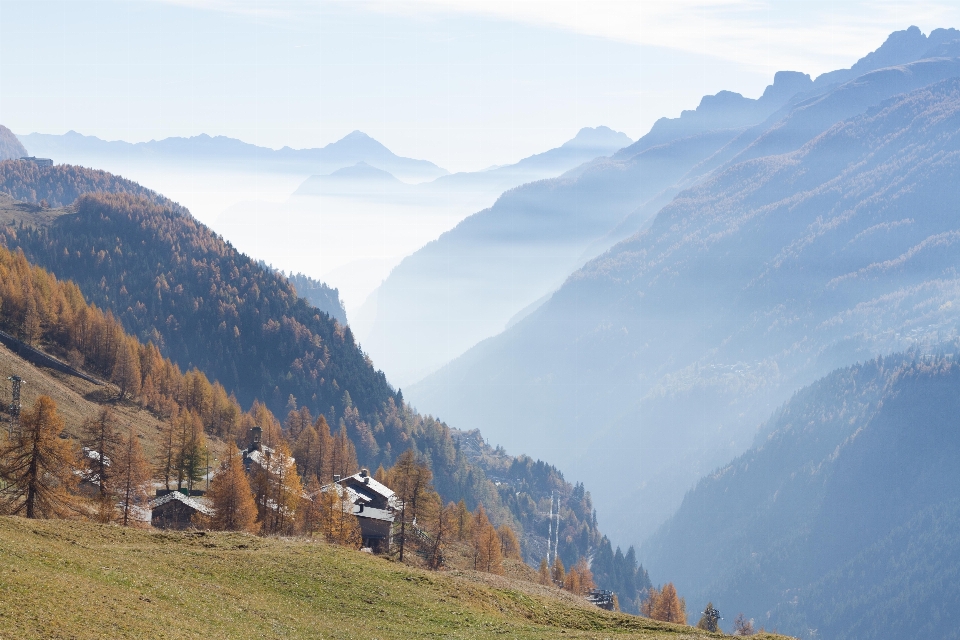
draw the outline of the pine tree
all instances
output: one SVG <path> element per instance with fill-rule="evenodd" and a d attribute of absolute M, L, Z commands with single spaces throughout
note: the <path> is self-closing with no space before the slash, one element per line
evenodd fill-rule
<path fill-rule="evenodd" d="M 212 478 L 207 497 L 211 501 L 214 511 L 210 526 L 216 530 L 241 531 L 256 533 L 259 528 L 257 521 L 257 505 L 238 450 L 234 449 L 222 462 L 217 474 Z"/>
<path fill-rule="evenodd" d="M 127 436 L 123 438 L 116 452 L 114 463 L 113 480 L 111 484 L 111 493 L 115 499 L 119 501 L 121 513 L 120 519 L 123 526 L 128 526 L 130 513 L 134 507 L 145 505 L 148 500 L 148 493 L 151 480 L 150 468 L 143 454 L 141 446 L 132 427 Z"/>
<path fill-rule="evenodd" d="M 73 492 L 77 484 L 76 468 L 78 461 L 77 451 L 70 441 L 60 437 L 65 425 L 51 397 L 41 395 L 30 409 L 22 412 L 20 423 L 20 429 L 5 441 L 0 449 L 0 514 L 24 515 L 28 518 L 44 518 L 65 517 L 77 512 L 78 501 Z"/>

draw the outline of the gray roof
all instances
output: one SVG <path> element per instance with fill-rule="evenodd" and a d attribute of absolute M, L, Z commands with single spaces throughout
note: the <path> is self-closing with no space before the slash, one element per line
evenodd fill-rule
<path fill-rule="evenodd" d="M 364 507 L 361 513 L 359 505 L 354 505 L 353 514 L 359 518 L 366 518 L 390 522 L 394 522 L 394 515 L 389 511 L 368 507 Z"/>
<path fill-rule="evenodd" d="M 206 515 L 213 515 L 214 511 L 213 509 L 195 498 L 184 495 L 178 491 L 172 491 L 172 492 L 154 499 L 150 501 L 149 506 L 153 509 L 173 501 L 178 501 L 189 507 Z"/>

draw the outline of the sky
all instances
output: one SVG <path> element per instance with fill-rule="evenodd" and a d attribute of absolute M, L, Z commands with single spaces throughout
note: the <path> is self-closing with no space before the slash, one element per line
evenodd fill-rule
<path fill-rule="evenodd" d="M 473 170 L 510 162 L 561 144 L 584 126 L 607 125 L 637 139 L 660 117 L 676 117 L 682 109 L 696 108 L 701 96 L 725 89 L 757 98 L 779 69 L 817 74 L 849 65 L 881 44 L 889 33 L 916 24 L 926 33 L 939 26 L 960 26 L 960 9 L 947 2 L 847 2 L 731 0 L 611 1 L 468 0 L 396 2 L 353 0 L 322 1 L 132 0 L 0 0 L 0 122 L 17 133 L 77 131 L 107 139 L 138 141 L 199 134 L 224 135 L 275 148 L 323 146 L 359 128 L 401 155 L 430 160 L 450 170 Z"/>

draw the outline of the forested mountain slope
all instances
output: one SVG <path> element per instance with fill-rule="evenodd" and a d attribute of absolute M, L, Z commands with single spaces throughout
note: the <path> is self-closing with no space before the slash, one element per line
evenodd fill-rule
<path fill-rule="evenodd" d="M 736 162 L 710 180 L 679 195 L 645 231 L 623 242 L 573 275 L 539 311 L 498 337 L 482 344 L 407 393 L 413 400 L 465 425 L 484 424 L 489 436 L 507 446 L 537 451 L 593 485 L 613 468 L 636 468 L 623 495 L 597 504 L 600 515 L 616 534 L 638 540 L 669 516 L 695 478 L 747 448 L 758 423 L 795 388 L 860 357 L 899 350 L 919 341 L 955 333 L 960 289 L 954 243 L 960 235 L 956 182 L 960 169 L 960 80 L 953 78 L 881 103 L 815 137 L 795 152 Z M 956 60 L 931 63 L 960 76 Z M 886 75 L 891 78 L 912 78 L 910 68 Z M 464 391 L 486 389 L 482 401 Z M 637 507 L 622 510 L 624 499 Z"/>
<path fill-rule="evenodd" d="M 400 453 L 412 447 L 430 463 L 435 485 L 445 500 L 464 500 L 471 510 L 482 503 L 495 522 L 511 522 L 523 535 L 524 559 L 535 563 L 544 555 L 549 524 L 546 517 L 551 493 L 560 497 L 560 555 L 568 565 L 597 547 L 601 539 L 590 496 L 582 484 L 574 486 L 554 466 L 490 447 L 477 432 L 460 432 L 431 417 L 419 415 L 406 405 L 353 341 L 350 330 L 295 296 L 290 282 L 274 270 L 239 253 L 179 207 L 124 194 L 85 194 L 71 208 L 46 209 L 0 198 L 3 243 L 63 278 L 74 280 L 90 301 L 113 314 L 131 334 L 155 345 L 184 369 L 195 367 L 220 383 L 246 407 L 259 398 L 282 418 L 293 408 L 324 415 L 334 431 L 343 428 L 355 445 L 360 463 L 374 470 L 379 464 L 389 467 Z M 617 570 L 637 569 L 633 555 Z M 12 320 L 18 332 L 28 323 L 22 318 Z M 98 356 L 113 363 L 114 349 Z M 7 299 L 2 310 L 14 309 Z M 637 593 L 623 595 L 636 600 Z"/>
<path fill-rule="evenodd" d="M 665 202 L 662 193 L 737 136 L 746 125 L 758 123 L 784 104 L 792 94 L 809 84 L 809 78 L 800 74 L 780 74 L 761 100 L 750 100 L 736 94 L 703 100 L 696 113 L 705 114 L 701 119 L 681 117 L 669 136 L 651 145 L 644 138 L 609 158 L 598 158 L 557 178 L 530 183 L 504 193 L 493 206 L 462 221 L 459 225 L 404 260 L 369 298 L 354 319 L 360 339 L 375 360 L 401 386 L 415 382 L 480 341 L 502 330 L 510 318 L 559 286 L 567 276 L 587 260 L 638 228 L 643 219 L 611 236 L 623 220 L 640 208 L 651 214 Z M 718 128 L 706 130 L 701 121 L 705 118 Z"/>
<path fill-rule="evenodd" d="M 134 182 L 104 171 L 68 165 L 56 165 L 52 167 L 43 167 L 31 161 L 9 160 L 0 163 L 0 191 L 15 199 L 33 204 L 41 203 L 50 207 L 60 207 L 73 203 L 80 195 L 91 192 L 126 193 L 149 199 L 156 202 L 169 204 L 169 200 Z"/>
<path fill-rule="evenodd" d="M 722 611 L 749 611 L 768 627 L 801 637 L 861 639 L 895 639 L 949 637 L 960 621 L 955 581 L 960 554 L 960 505 L 955 489 L 960 481 L 960 433 L 956 417 L 960 411 L 960 368 L 954 355 L 922 355 L 918 352 L 869 361 L 835 372 L 798 392 L 765 426 L 755 448 L 701 480 L 685 498 L 679 512 L 643 547 L 641 556 L 660 574 L 673 576 L 679 590 L 695 601 L 711 601 Z M 955 354 L 960 344 L 941 345 Z"/>

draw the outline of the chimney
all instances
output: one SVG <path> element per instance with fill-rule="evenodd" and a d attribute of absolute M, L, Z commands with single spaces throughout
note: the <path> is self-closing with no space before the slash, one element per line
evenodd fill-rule
<path fill-rule="evenodd" d="M 364 468 L 362 468 L 359 475 L 360 475 L 364 484 L 369 484 L 369 473 L 368 469 Z"/>
<path fill-rule="evenodd" d="M 339 483 L 341 479 L 341 477 L 339 474 L 335 474 L 333 477 L 334 483 Z"/>

